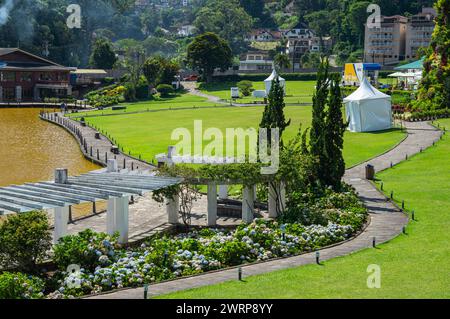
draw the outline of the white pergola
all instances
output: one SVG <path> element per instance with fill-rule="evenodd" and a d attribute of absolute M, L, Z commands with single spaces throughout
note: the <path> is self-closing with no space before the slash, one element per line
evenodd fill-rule
<path fill-rule="evenodd" d="M 131 196 L 137 195 L 141 196 L 147 193 L 176 185 L 182 182 L 181 178 L 160 177 L 149 174 L 140 174 L 126 170 L 119 172 L 116 160 L 110 159 L 106 170 L 89 173 L 74 177 L 68 177 L 68 169 L 56 169 L 55 174 L 55 180 L 50 182 L 28 183 L 20 186 L 16 185 L 0 188 L 0 206 L 1 214 L 16 213 L 24 213 L 36 210 L 54 210 L 54 241 L 56 242 L 68 233 L 69 209 L 73 205 L 89 202 L 94 203 L 99 200 L 107 200 L 107 233 L 112 234 L 119 232 L 119 243 L 128 243 L 129 219 L 129 201 Z"/>
<path fill-rule="evenodd" d="M 189 183 L 197 185 L 207 185 L 207 226 L 211 227 L 217 225 L 218 209 L 217 198 L 224 200 L 228 198 L 228 194 L 229 186 L 242 184 L 242 181 L 226 180 L 222 181 L 210 180 L 188 180 Z M 225 157 L 185 156 L 180 156 L 176 155 L 176 148 L 169 145 L 167 154 L 158 154 L 156 158 L 158 162 L 158 166 L 165 165 L 171 166 L 176 164 L 189 163 L 223 165 L 237 163 L 237 158 Z M 284 183 L 271 183 L 268 177 L 268 212 L 269 218 L 274 218 L 278 217 L 278 212 L 282 212 L 286 207 L 286 192 Z M 242 220 L 245 223 L 251 223 L 254 219 L 254 206 L 256 199 L 256 185 L 243 185 Z M 170 224 L 179 224 L 179 218 L 178 210 L 179 204 L 179 197 L 173 199 L 169 199 L 167 205 L 169 220 Z"/>

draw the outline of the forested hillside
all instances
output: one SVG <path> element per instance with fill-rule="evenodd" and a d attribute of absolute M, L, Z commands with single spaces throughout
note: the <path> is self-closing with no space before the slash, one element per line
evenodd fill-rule
<path fill-rule="evenodd" d="M 319 34 L 332 36 L 335 44 L 335 52 L 351 52 L 361 48 L 363 40 L 363 24 L 367 18 L 366 8 L 371 3 L 379 3 L 384 15 L 403 14 L 407 15 L 418 12 L 422 6 L 432 6 L 433 0 L 374 0 L 370 1 L 352 0 L 296 0 L 292 1 L 236 0 L 189 0 L 187 5 L 183 5 L 183 0 L 140 0 L 141 6 L 136 6 L 136 0 L 0 0 L 0 47 L 20 47 L 37 54 L 46 56 L 58 62 L 71 66 L 87 65 L 92 45 L 98 37 L 108 38 L 120 48 L 138 44 L 143 46 L 149 54 L 160 54 L 171 57 L 182 57 L 190 38 L 180 38 L 177 34 L 178 28 L 184 25 L 194 25 L 198 32 L 212 31 L 229 41 L 234 53 L 237 54 L 247 49 L 242 37 L 254 27 L 274 28 L 287 28 L 295 26 L 300 22 L 307 24 Z M 65 23 L 69 15 L 66 8 L 71 4 L 79 4 L 82 10 L 82 20 L 81 29 L 69 29 Z"/>

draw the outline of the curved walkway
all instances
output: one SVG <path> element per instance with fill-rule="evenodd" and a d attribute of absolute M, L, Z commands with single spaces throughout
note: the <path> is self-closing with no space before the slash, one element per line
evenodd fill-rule
<path fill-rule="evenodd" d="M 61 112 L 53 113 L 49 113 L 43 112 L 40 116 L 41 119 L 60 126 L 62 127 L 75 137 L 85 158 L 101 166 L 106 167 L 108 159 L 116 158 L 120 169 L 126 169 L 130 171 L 136 171 L 136 173 L 145 173 L 155 169 L 154 165 L 119 151 L 119 154 L 114 154 L 110 151 L 113 144 L 104 134 L 100 134 L 98 139 L 96 136 L 96 130 L 88 125 L 84 126 L 79 122 L 66 117 Z"/>
<path fill-rule="evenodd" d="M 375 237 L 378 244 L 391 240 L 400 234 L 403 228 L 408 222 L 408 217 L 381 193 L 368 181 L 364 179 L 366 164 L 374 165 L 377 172 L 384 170 L 405 160 L 407 155 L 411 156 L 429 147 L 440 138 L 442 132 L 425 122 L 413 122 L 405 123 L 408 133 L 408 137 L 396 147 L 386 153 L 346 171 L 344 180 L 355 188 L 361 198 L 370 211 L 371 222 L 367 228 L 356 238 L 339 245 L 321 250 L 321 257 L 322 261 L 352 253 L 372 246 L 373 237 Z M 193 288 L 216 284 L 227 281 L 237 279 L 237 269 L 227 269 L 222 271 L 206 273 L 198 276 L 150 285 L 149 292 L 150 297 Z M 273 271 L 296 267 L 315 263 L 315 253 L 308 253 L 303 255 L 256 264 L 243 266 L 242 269 L 245 276 L 257 275 Z M 144 294 L 144 288 L 134 288 L 91 297 L 97 299 L 142 299 Z"/>
<path fill-rule="evenodd" d="M 249 103 L 245 104 L 235 103 L 231 103 L 227 101 L 225 101 L 220 98 L 216 96 L 207 94 L 200 91 L 197 87 L 197 82 L 182 82 L 183 87 L 188 90 L 191 95 L 193 95 L 205 98 L 210 102 L 222 104 L 230 106 L 240 107 L 255 106 L 263 106 L 266 104 L 255 104 Z"/>

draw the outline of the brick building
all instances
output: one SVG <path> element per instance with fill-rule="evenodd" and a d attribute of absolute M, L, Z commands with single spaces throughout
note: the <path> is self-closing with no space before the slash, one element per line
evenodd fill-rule
<path fill-rule="evenodd" d="M 17 48 L 0 48 L 0 102 L 40 101 L 47 97 L 64 97 L 71 96 L 72 92 L 72 88 L 70 84 L 70 73 L 74 68 L 65 67 Z"/>

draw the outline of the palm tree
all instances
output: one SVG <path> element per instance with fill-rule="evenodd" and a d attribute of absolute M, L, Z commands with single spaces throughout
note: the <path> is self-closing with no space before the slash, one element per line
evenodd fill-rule
<path fill-rule="evenodd" d="M 277 71 L 279 71 L 283 69 L 286 69 L 291 67 L 291 62 L 287 54 L 279 53 L 274 57 L 274 65 Z"/>

